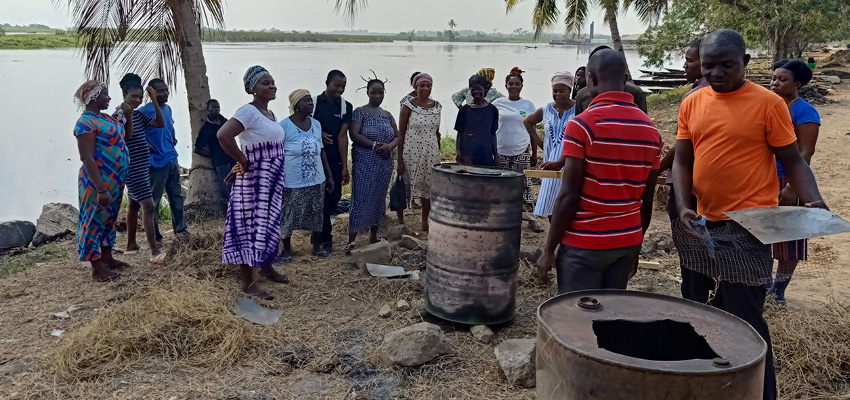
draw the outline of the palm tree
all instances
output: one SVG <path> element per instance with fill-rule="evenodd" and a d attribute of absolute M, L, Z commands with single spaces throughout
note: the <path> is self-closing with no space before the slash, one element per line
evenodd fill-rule
<path fill-rule="evenodd" d="M 587 19 L 588 10 L 594 6 L 602 8 L 605 12 L 604 21 L 610 28 L 614 49 L 623 52 L 623 46 L 617 20 L 618 9 L 624 11 L 632 9 L 643 23 L 648 24 L 658 20 L 662 12 L 667 9 L 667 0 L 622 0 L 590 0 L 564 0 L 564 6 L 566 10 L 565 23 L 565 33 L 580 33 Z M 556 24 L 561 14 L 556 0 L 536 0 L 532 14 L 532 22 L 535 29 L 534 40 L 538 39 L 546 29 L 553 28 Z M 512 11 L 514 7 L 526 0 L 505 0 L 508 12 Z"/>
<path fill-rule="evenodd" d="M 210 96 L 207 73 L 202 44 L 202 24 L 222 29 L 224 22 L 221 0 L 54 0 L 60 3 L 67 3 L 73 16 L 77 35 L 84 47 L 85 70 L 88 77 L 108 82 L 110 64 L 117 58 L 122 69 L 126 71 L 133 71 L 146 78 L 160 77 L 173 86 L 178 77 L 178 69 L 182 70 L 187 92 L 193 143 L 206 117 L 205 105 Z M 203 212 L 215 212 L 223 209 L 224 202 L 218 191 L 215 174 L 210 159 L 193 154 L 186 205 Z"/>
<path fill-rule="evenodd" d="M 448 21 L 448 25 L 451 31 L 452 30 L 453 30 L 458 26 L 456 22 L 452 19 L 450 19 L 449 23 Z"/>

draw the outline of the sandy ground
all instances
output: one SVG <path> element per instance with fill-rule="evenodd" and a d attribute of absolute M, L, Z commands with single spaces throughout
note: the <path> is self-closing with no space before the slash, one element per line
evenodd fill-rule
<path fill-rule="evenodd" d="M 248 326 L 260 338 L 259 345 L 246 351 L 238 363 L 220 371 L 186 363 L 179 356 L 170 362 L 152 355 L 143 365 L 91 379 L 69 380 L 58 377 L 51 354 L 87 325 L 111 313 L 116 304 L 131 301 L 150 285 L 165 285 L 178 274 L 210 281 L 234 303 L 239 296 L 235 271 L 218 263 L 220 248 L 220 220 L 192 226 L 192 237 L 167 247 L 174 257 L 166 267 L 150 267 L 142 256 L 124 258 L 135 266 L 125 271 L 123 280 L 109 284 L 91 284 L 87 268 L 74 261 L 72 241 L 59 243 L 66 256 L 38 259 L 33 267 L 0 280 L 0 399 L 227 399 L 256 400 L 297 398 L 302 399 L 534 399 L 534 390 L 509 387 L 493 355 L 493 347 L 507 338 L 533 338 L 536 333 L 536 306 L 556 292 L 553 285 L 541 286 L 529 279 L 532 269 L 528 261 L 521 261 L 516 320 L 495 328 L 496 337 L 491 344 L 478 343 L 464 326 L 443 322 L 418 312 L 415 304 L 423 295 L 422 282 L 370 278 L 350 263 L 350 258 L 337 251 L 328 261 L 311 258 L 306 234 L 297 233 L 293 241 L 299 254 L 294 264 L 281 268 L 293 281 L 287 285 L 265 284 L 277 298 L 261 304 L 284 311 L 281 322 L 271 327 Z M 850 115 L 846 112 L 850 99 L 850 84 L 844 82 L 831 98 L 838 103 L 819 107 L 823 120 L 818 148 L 813 163 L 825 200 L 837 214 L 850 218 L 847 145 L 850 140 Z M 833 298 L 848 297 L 849 235 L 837 235 L 811 241 L 812 260 L 800 266 L 787 292 L 790 313 L 814 309 Z M 383 334 L 423 320 L 439 324 L 447 334 L 457 354 L 442 357 L 420 368 L 389 368 L 380 361 L 378 348 Z M 631 288 L 673 295 L 678 294 L 678 260 L 675 254 L 656 253 L 643 257 L 661 263 L 660 271 L 641 270 L 630 284 Z M 395 249 L 394 263 L 409 270 L 424 269 L 424 252 Z M 676 109 L 651 111 L 670 144 Z M 388 319 L 378 317 L 378 309 L 403 298 L 415 306 L 408 312 L 394 312 Z M 651 230 L 655 235 L 670 235 L 666 213 L 657 206 Z M 523 246 L 541 246 L 545 236 L 523 227 Z M 347 224 L 345 215 L 336 220 L 337 246 L 341 247 Z M 301 350 L 309 354 L 303 362 L 292 363 L 284 354 Z M 67 319 L 58 319 L 51 315 L 74 305 L 81 307 Z M 850 392 L 826 394 L 818 399 L 848 398 Z M 418 210 L 409 210 L 407 218 L 412 228 L 418 219 Z M 55 328 L 66 331 L 61 338 L 50 335 Z"/>

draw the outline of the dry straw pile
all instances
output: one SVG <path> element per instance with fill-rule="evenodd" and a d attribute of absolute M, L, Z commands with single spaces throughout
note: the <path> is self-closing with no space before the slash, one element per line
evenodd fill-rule
<path fill-rule="evenodd" d="M 177 275 L 167 283 L 143 289 L 130 300 L 103 310 L 85 327 L 68 338 L 53 354 L 51 360 L 57 375 L 67 379 L 87 379 L 108 376 L 142 366 L 155 366 L 161 370 L 167 370 L 177 365 L 190 365 L 216 370 L 231 365 L 251 351 L 257 340 L 254 332 L 248 324 L 231 313 L 232 295 L 211 282 Z"/>

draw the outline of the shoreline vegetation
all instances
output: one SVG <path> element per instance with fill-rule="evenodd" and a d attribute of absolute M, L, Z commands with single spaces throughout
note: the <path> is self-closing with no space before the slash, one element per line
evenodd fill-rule
<path fill-rule="evenodd" d="M 418 42 L 423 41 L 434 42 L 447 41 L 446 37 L 406 35 L 408 34 L 383 35 L 373 34 L 369 35 L 330 33 L 298 32 L 228 31 L 222 31 L 204 30 L 204 42 L 211 43 L 272 43 L 283 42 L 306 43 L 312 42 L 355 43 L 374 43 L 402 41 Z M 70 48 L 77 48 L 82 46 L 74 32 L 55 29 L 13 29 L 5 28 L 6 35 L 0 34 L 0 50 L 24 50 Z M 506 35 L 502 34 L 494 35 L 481 32 L 477 32 L 471 35 L 465 36 L 459 35 L 454 38 L 453 43 L 534 43 L 538 45 L 547 45 L 550 39 L 563 39 L 555 35 L 544 37 L 537 42 L 533 42 L 531 35 Z"/>

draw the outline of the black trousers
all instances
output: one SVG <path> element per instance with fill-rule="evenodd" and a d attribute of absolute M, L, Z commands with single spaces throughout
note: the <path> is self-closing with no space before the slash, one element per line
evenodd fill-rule
<path fill-rule="evenodd" d="M 765 363 L 764 385 L 763 400 L 777 400 L 776 380 L 773 356 L 773 352 L 768 325 L 763 316 L 764 303 L 766 295 L 766 285 L 753 286 L 744 284 L 721 281 L 718 286 L 715 279 L 683 267 L 682 272 L 682 290 L 684 298 L 701 303 L 707 304 L 735 315 L 751 325 L 766 342 L 768 346 Z M 718 288 L 714 297 L 709 303 L 709 292 L 714 290 Z"/>
<path fill-rule="evenodd" d="M 319 238 L 321 244 L 332 243 L 333 241 L 331 217 L 338 207 L 340 201 L 342 196 L 342 164 L 340 160 L 334 160 L 328 159 L 329 164 L 334 182 L 334 187 L 332 193 L 325 192 L 323 211 L 323 225 L 321 234 Z"/>

